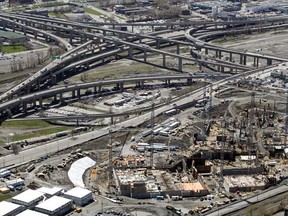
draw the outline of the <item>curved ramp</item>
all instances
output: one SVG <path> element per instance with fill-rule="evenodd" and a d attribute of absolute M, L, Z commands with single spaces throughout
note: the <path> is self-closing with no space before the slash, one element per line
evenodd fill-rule
<path fill-rule="evenodd" d="M 85 188 L 85 185 L 83 181 L 83 175 L 86 170 L 91 167 L 95 165 L 96 162 L 90 158 L 89 157 L 85 157 L 78 160 L 73 163 L 72 164 L 68 172 L 68 177 L 75 187 L 76 186 L 80 187 Z"/>

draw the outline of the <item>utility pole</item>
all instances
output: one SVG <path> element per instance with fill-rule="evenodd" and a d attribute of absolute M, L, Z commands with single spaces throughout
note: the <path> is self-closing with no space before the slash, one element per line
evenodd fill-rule
<path fill-rule="evenodd" d="M 151 109 L 151 117 L 152 131 L 152 135 L 153 133 L 155 128 L 155 110 L 154 110 L 155 108 L 154 97 L 152 98 Z M 151 169 L 153 169 L 154 159 L 154 144 L 153 144 L 150 149 L 151 153 L 150 151 L 150 163 Z M 153 139 L 153 134 L 152 136 Z"/>
<path fill-rule="evenodd" d="M 253 140 L 254 133 L 253 128 L 253 124 L 255 121 L 254 117 L 255 111 L 254 113 L 255 105 L 255 92 L 253 91 L 251 95 L 251 106 L 249 127 L 248 126 L 249 131 L 248 150 L 248 174 L 250 174 L 251 167 L 252 161 L 252 157 L 251 153 L 253 149 L 254 151 Z"/>
<path fill-rule="evenodd" d="M 285 115 L 286 113 L 285 122 L 285 130 L 284 143 L 285 147 L 287 144 L 287 140 L 288 126 L 288 91 L 286 94 L 286 104 Z"/>
<path fill-rule="evenodd" d="M 109 128 L 109 138 L 108 151 L 109 149 L 108 156 L 108 185 L 111 186 L 112 182 L 112 130 L 113 129 Z"/>

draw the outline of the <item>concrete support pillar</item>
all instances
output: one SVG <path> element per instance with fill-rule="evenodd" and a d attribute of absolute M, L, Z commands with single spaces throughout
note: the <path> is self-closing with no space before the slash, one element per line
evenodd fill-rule
<path fill-rule="evenodd" d="M 12 27 L 12 31 L 15 32 L 15 24 L 13 22 Z"/>
<path fill-rule="evenodd" d="M 222 57 L 222 52 L 220 51 L 218 51 L 218 56 L 220 60 Z"/>
<path fill-rule="evenodd" d="M 182 62 L 182 58 L 178 58 L 178 71 L 182 72 L 182 68 L 183 66 Z"/>
<path fill-rule="evenodd" d="M 253 61 L 253 65 L 255 68 L 256 64 L 256 57 L 254 57 Z"/>
<path fill-rule="evenodd" d="M 272 59 L 267 59 L 267 66 L 273 65 L 272 64 Z"/>
<path fill-rule="evenodd" d="M 170 86 L 171 82 L 171 80 L 169 79 L 167 79 L 167 85 Z"/>
<path fill-rule="evenodd" d="M 27 102 L 23 102 L 22 106 L 23 108 L 23 113 L 27 113 Z"/>
<path fill-rule="evenodd" d="M 53 101 L 57 101 L 57 95 L 54 95 L 53 99 L 54 97 Z"/>
<path fill-rule="evenodd" d="M 240 64 L 243 64 L 243 56 L 244 55 L 240 54 Z"/>
<path fill-rule="evenodd" d="M 98 94 L 101 94 L 102 86 L 98 86 Z"/>
<path fill-rule="evenodd" d="M 133 56 L 133 47 L 129 47 L 128 55 L 130 59 L 131 58 L 132 60 Z"/>
<path fill-rule="evenodd" d="M 225 67 L 223 66 L 221 66 L 221 72 L 224 72 L 225 71 Z"/>
<path fill-rule="evenodd" d="M 190 85 L 192 84 L 192 78 L 188 78 L 190 79 L 187 79 L 187 84 Z"/>
<path fill-rule="evenodd" d="M 144 50 L 144 62 L 147 62 L 147 52 L 148 51 Z"/>
<path fill-rule="evenodd" d="M 69 39 L 69 43 L 72 44 L 73 44 L 73 34 L 74 33 L 70 32 Z"/>
<path fill-rule="evenodd" d="M 233 58 L 233 54 L 231 53 L 230 52 L 229 61 L 232 62 Z"/>
<path fill-rule="evenodd" d="M 34 39 L 37 39 L 37 33 L 38 32 L 34 31 Z"/>
<path fill-rule="evenodd" d="M 178 44 L 176 45 L 177 49 L 176 50 L 177 54 L 180 54 L 180 45 Z"/>
<path fill-rule="evenodd" d="M 122 81 L 120 84 L 120 90 L 123 91 L 124 89 L 124 83 Z"/>
<path fill-rule="evenodd" d="M 246 65 L 247 56 L 245 54 L 243 57 L 243 64 Z"/>
<path fill-rule="evenodd" d="M 157 40 L 156 43 L 156 49 L 160 49 L 161 43 L 160 45 L 160 40 Z"/>
<path fill-rule="evenodd" d="M 98 93 L 97 92 L 97 88 L 98 87 L 94 86 L 94 94 Z"/>
<path fill-rule="evenodd" d="M 259 65 L 259 58 L 257 56 L 256 61 L 256 66 L 258 69 Z"/>
<path fill-rule="evenodd" d="M 71 94 L 72 92 L 72 98 L 75 98 L 75 90 L 72 90 Z"/>
<path fill-rule="evenodd" d="M 208 55 L 209 51 L 208 52 L 208 48 L 205 48 L 205 54 Z"/>
<path fill-rule="evenodd" d="M 111 125 L 114 125 L 114 121 L 113 116 L 111 116 L 110 121 Z"/>
<path fill-rule="evenodd" d="M 80 98 L 81 94 L 80 89 L 77 89 L 77 97 Z"/>
<path fill-rule="evenodd" d="M 43 99 L 41 97 L 39 100 L 39 106 L 42 107 L 43 107 Z"/>
<path fill-rule="evenodd" d="M 36 99 L 34 99 L 33 102 L 33 106 L 35 109 L 36 105 Z"/>
<path fill-rule="evenodd" d="M 167 55 L 163 54 L 163 67 L 166 67 L 166 56 Z"/>
<path fill-rule="evenodd" d="M 218 58 L 219 57 L 219 53 L 218 50 L 215 50 L 215 58 Z"/>
<path fill-rule="evenodd" d="M 59 95 L 59 99 L 62 104 L 64 100 L 63 99 L 63 94 L 61 92 Z"/>

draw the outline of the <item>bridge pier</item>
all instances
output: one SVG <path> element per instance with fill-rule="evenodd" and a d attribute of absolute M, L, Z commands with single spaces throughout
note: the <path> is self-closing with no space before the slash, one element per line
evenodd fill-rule
<path fill-rule="evenodd" d="M 147 52 L 148 51 L 144 50 L 144 62 L 147 62 Z"/>
<path fill-rule="evenodd" d="M 192 84 L 192 78 L 188 78 L 187 80 L 187 84 L 190 85 Z"/>
<path fill-rule="evenodd" d="M 242 66 L 243 62 L 243 54 L 240 54 L 240 63 Z"/>
<path fill-rule="evenodd" d="M 232 62 L 233 58 L 233 54 L 231 53 L 230 52 L 229 61 Z"/>
<path fill-rule="evenodd" d="M 124 89 L 124 83 L 122 82 L 120 83 L 119 84 L 119 88 L 122 92 Z"/>
<path fill-rule="evenodd" d="M 34 39 L 37 39 L 37 33 L 38 32 L 34 31 Z"/>
<path fill-rule="evenodd" d="M 156 49 L 160 49 L 161 43 L 160 45 L 160 40 L 157 40 L 156 43 Z"/>
<path fill-rule="evenodd" d="M 243 57 L 243 64 L 246 65 L 247 56 L 245 54 Z"/>
<path fill-rule="evenodd" d="M 94 93 L 95 95 L 97 92 L 97 87 L 95 86 L 93 87 Z"/>
<path fill-rule="evenodd" d="M 23 102 L 22 106 L 23 110 L 23 114 L 24 112 L 26 115 L 27 111 L 27 102 Z"/>
<path fill-rule="evenodd" d="M 12 23 L 12 31 L 15 32 L 15 25 L 16 24 Z"/>
<path fill-rule="evenodd" d="M 209 51 L 208 52 L 208 48 L 205 48 L 205 54 L 208 55 Z"/>
<path fill-rule="evenodd" d="M 39 105 L 42 109 L 43 105 L 43 101 L 42 96 L 39 100 Z"/>
<path fill-rule="evenodd" d="M 267 66 L 273 65 L 272 64 L 272 59 L 267 59 Z"/>
<path fill-rule="evenodd" d="M 64 102 L 63 95 L 61 92 L 59 95 L 59 99 L 62 104 Z"/>
<path fill-rule="evenodd" d="M 176 47 L 178 48 L 176 50 L 177 54 L 180 54 L 180 45 L 178 43 Z"/>
<path fill-rule="evenodd" d="M 133 48 L 131 47 L 129 47 L 128 55 L 130 59 L 131 58 L 132 60 L 133 56 Z"/>
<path fill-rule="evenodd" d="M 80 89 L 77 89 L 77 97 L 80 98 L 81 94 Z"/>
<path fill-rule="evenodd" d="M 75 90 L 72 90 L 72 98 L 75 98 Z"/>
<path fill-rule="evenodd" d="M 163 67 L 166 67 L 166 56 L 167 55 L 163 54 Z"/>
<path fill-rule="evenodd" d="M 178 58 L 178 71 L 182 72 L 183 63 L 182 62 L 182 58 Z"/>

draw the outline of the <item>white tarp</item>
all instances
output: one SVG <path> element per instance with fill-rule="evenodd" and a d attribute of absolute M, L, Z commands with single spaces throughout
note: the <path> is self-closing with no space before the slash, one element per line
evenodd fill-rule
<path fill-rule="evenodd" d="M 68 176 L 71 182 L 76 186 L 80 187 L 85 188 L 85 186 L 83 180 L 83 175 L 86 169 L 87 169 L 95 165 L 96 162 L 90 158 L 89 157 L 85 157 L 78 160 L 73 163 L 72 164 L 68 172 Z"/>

